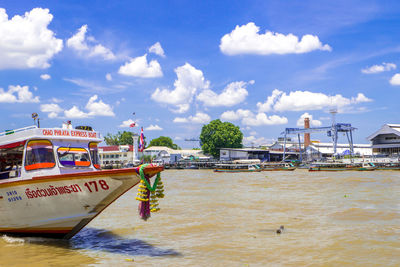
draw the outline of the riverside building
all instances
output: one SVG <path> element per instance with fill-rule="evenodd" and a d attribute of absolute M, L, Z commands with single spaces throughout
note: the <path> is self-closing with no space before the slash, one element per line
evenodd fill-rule
<path fill-rule="evenodd" d="M 372 145 L 373 155 L 399 156 L 400 152 L 400 124 L 385 124 L 377 131 L 367 138 L 371 143 Z"/>

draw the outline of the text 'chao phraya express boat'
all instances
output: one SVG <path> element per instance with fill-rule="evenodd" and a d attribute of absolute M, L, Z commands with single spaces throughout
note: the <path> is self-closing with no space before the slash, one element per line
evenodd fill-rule
<path fill-rule="evenodd" d="M 146 180 L 164 170 L 162 166 L 150 165 L 136 168 L 109 170 L 100 170 L 97 146 L 102 140 L 99 133 L 86 127 L 80 129 L 48 128 L 40 128 L 34 126 L 0 133 L 0 232 L 16 235 L 47 236 L 66 239 L 71 238 L 115 200 L 141 181 L 140 171 Z"/>

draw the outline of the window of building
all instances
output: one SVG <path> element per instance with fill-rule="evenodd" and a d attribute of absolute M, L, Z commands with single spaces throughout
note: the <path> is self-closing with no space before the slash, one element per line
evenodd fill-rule
<path fill-rule="evenodd" d="M 99 160 L 98 147 L 97 143 L 90 142 L 89 145 L 90 154 L 93 165 L 96 169 L 100 169 L 100 164 Z"/>
<path fill-rule="evenodd" d="M 28 142 L 26 149 L 25 168 L 27 171 L 39 169 L 49 168 L 53 168 L 55 165 L 55 160 L 54 156 L 52 143 L 48 140 L 32 140 Z"/>
<path fill-rule="evenodd" d="M 60 147 L 57 151 L 59 161 L 63 166 L 68 167 L 89 167 L 91 163 L 90 162 L 90 158 L 88 153 L 86 149 L 82 148 Z"/>

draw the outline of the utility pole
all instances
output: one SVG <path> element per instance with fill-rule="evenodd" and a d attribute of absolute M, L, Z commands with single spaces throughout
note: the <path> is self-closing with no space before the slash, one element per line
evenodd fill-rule
<path fill-rule="evenodd" d="M 132 162 L 133 166 L 139 159 L 138 158 L 138 141 L 139 135 L 137 134 L 132 130 L 133 145 L 132 156 Z M 136 125 L 136 115 L 134 111 L 132 114 L 134 117 L 134 122 L 130 125 L 133 129 Z"/>
<path fill-rule="evenodd" d="M 334 108 L 330 110 L 330 112 L 332 116 L 332 133 L 333 145 L 334 155 L 336 155 L 337 149 L 337 138 L 338 140 L 337 132 L 337 128 L 335 118 L 336 114 L 338 113 L 336 108 Z"/>

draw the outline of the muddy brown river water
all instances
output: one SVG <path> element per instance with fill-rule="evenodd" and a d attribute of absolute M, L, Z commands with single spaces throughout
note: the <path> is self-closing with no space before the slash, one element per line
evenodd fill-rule
<path fill-rule="evenodd" d="M 296 170 L 292 172 L 226 173 L 215 173 L 210 170 L 165 170 L 162 175 L 166 197 L 160 200 L 161 212 L 154 214 L 146 223 L 137 216 L 136 187 L 115 202 L 76 236 L 68 241 L 39 238 L 19 238 L 4 236 L 0 237 L 0 266 L 193 266 L 400 266 L 400 171 L 346 172 L 309 172 L 305 170 Z M 285 226 L 280 235 L 276 231 L 281 225 Z"/>

